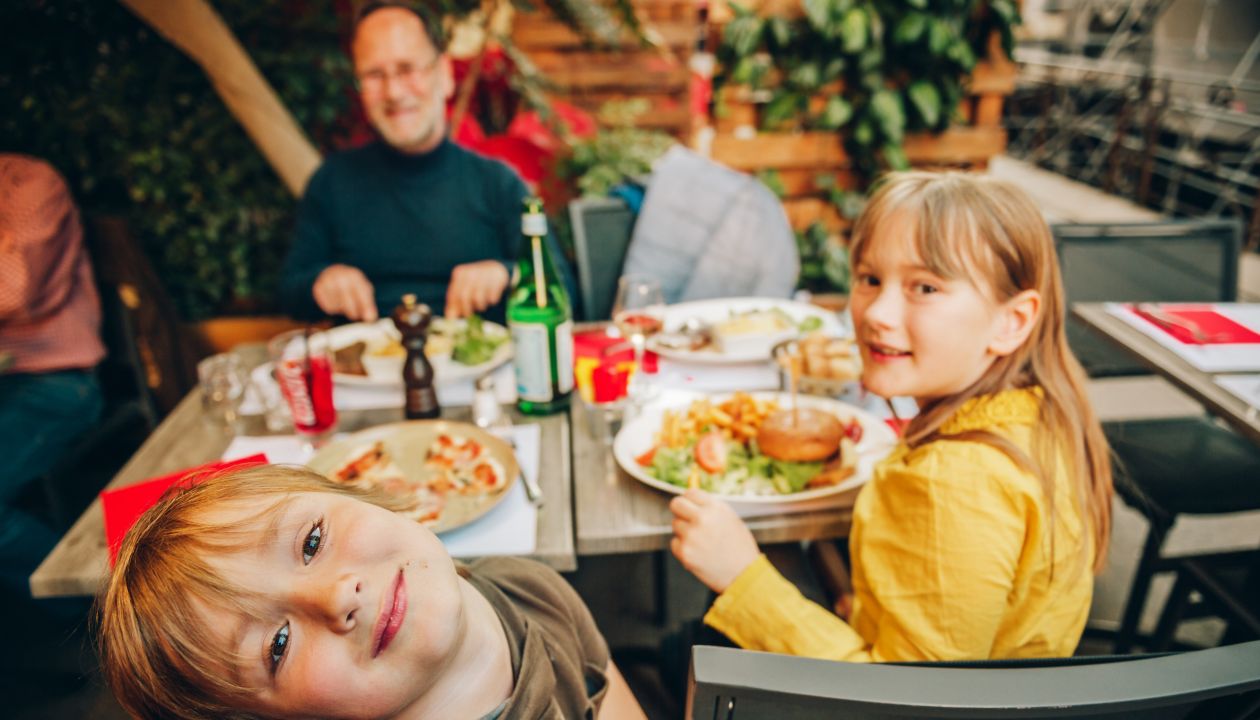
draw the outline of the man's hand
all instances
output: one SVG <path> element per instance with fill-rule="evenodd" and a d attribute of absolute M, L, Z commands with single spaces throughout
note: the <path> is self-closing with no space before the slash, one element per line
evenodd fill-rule
<path fill-rule="evenodd" d="M 328 315 L 342 315 L 351 320 L 372 322 L 378 319 L 378 311 L 374 298 L 374 287 L 364 274 L 357 268 L 341 264 L 334 264 L 324 269 L 317 278 L 312 289 L 314 298 L 319 307 Z"/>
<path fill-rule="evenodd" d="M 460 318 L 486 309 L 498 303 L 509 282 L 509 274 L 504 264 L 496 260 L 486 260 L 458 265 L 453 269 L 447 292 L 445 314 L 447 318 Z"/>
<path fill-rule="evenodd" d="M 756 541 L 743 521 L 728 504 L 701 490 L 692 489 L 672 500 L 669 506 L 674 515 L 672 526 L 675 535 L 671 542 L 671 550 L 685 568 L 691 572 L 704 584 L 716 593 L 723 593 L 734 581 L 760 554 Z"/>

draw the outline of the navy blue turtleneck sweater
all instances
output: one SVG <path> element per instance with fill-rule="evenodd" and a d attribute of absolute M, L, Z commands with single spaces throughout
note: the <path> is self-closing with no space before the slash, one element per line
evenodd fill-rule
<path fill-rule="evenodd" d="M 520 220 L 527 188 L 509 167 L 445 141 L 424 155 L 405 155 L 380 142 L 329 156 L 309 182 L 298 209 L 296 233 L 280 279 L 281 306 L 297 319 L 316 319 L 323 316 L 312 295 L 313 282 L 326 267 L 340 263 L 360 268 L 373 284 L 379 314 L 387 317 L 405 293 L 414 293 L 438 315 L 444 311 L 447 285 L 454 266 L 489 259 L 503 261 L 511 273 L 521 241 Z M 572 297 L 575 289 L 571 274 L 552 237 L 548 245 Z M 504 302 L 484 312 L 486 319 L 504 322 Z"/>

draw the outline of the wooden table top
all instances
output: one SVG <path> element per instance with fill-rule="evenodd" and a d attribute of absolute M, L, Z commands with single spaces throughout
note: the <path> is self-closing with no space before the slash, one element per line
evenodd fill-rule
<path fill-rule="evenodd" d="M 1216 374 L 1202 371 L 1187 362 L 1144 332 L 1107 311 L 1105 303 L 1077 303 L 1072 306 L 1072 313 L 1093 330 L 1128 352 L 1153 371 L 1164 377 L 1228 423 L 1240 434 L 1260 445 L 1260 413 L 1256 408 L 1215 382 Z"/>
<path fill-rule="evenodd" d="M 587 407 L 576 401 L 570 414 L 572 427 L 574 492 L 576 511 L 577 552 L 580 556 L 638 552 L 666 549 L 672 536 L 672 515 L 667 507 L 672 495 L 643 484 L 620 469 L 612 455 L 611 445 L 591 432 Z M 842 537 L 848 535 L 852 517 L 852 506 L 857 494 L 857 489 L 837 497 L 836 507 L 822 510 L 750 518 L 745 521 L 761 544 Z"/>
<path fill-rule="evenodd" d="M 541 425 L 539 481 L 545 499 L 538 513 L 536 552 L 530 556 L 564 572 L 576 569 L 570 454 L 570 423 L 567 414 L 528 418 L 511 409 L 506 411 L 515 424 L 534 423 Z M 195 389 L 176 407 L 106 487 L 117 488 L 219 459 L 234 437 L 232 433 L 204 422 L 199 392 Z M 92 503 L 30 578 L 31 592 L 36 597 L 93 595 L 101 588 L 109 571 L 101 503 L 98 497 Z M 401 409 L 340 412 L 340 430 L 349 432 L 403 419 Z M 443 418 L 467 421 L 471 415 L 468 407 L 444 408 Z M 245 434 L 265 434 L 261 417 L 246 418 Z"/>

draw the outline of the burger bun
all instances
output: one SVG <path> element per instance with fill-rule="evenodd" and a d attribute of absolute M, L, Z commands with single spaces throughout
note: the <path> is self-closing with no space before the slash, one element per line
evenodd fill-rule
<path fill-rule="evenodd" d="M 758 447 L 763 454 L 778 460 L 797 462 L 814 462 L 826 460 L 838 453 L 844 433 L 844 426 L 834 415 L 817 409 L 801 407 L 794 411 L 789 409 L 777 411 L 766 418 L 759 428 L 756 439 Z"/>

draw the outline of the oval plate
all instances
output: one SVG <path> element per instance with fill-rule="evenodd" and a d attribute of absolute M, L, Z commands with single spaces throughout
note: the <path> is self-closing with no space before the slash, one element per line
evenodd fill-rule
<path fill-rule="evenodd" d="M 800 502 L 839 494 L 863 484 L 870 478 L 876 463 L 888 455 L 897 442 L 897 436 L 884 421 L 868 412 L 849 404 L 826 398 L 801 395 L 799 399 L 800 406 L 815 408 L 832 413 L 842 420 L 856 418 L 863 427 L 862 441 L 858 444 L 858 466 L 856 472 L 840 484 L 784 495 L 718 495 L 729 502 L 763 505 Z M 682 494 L 686 489 L 652 477 L 634 460 L 653 447 L 666 410 L 685 411 L 693 401 L 706 396 L 700 393 L 671 392 L 660 400 L 645 406 L 641 414 L 623 426 L 615 438 L 613 448 L 616 461 L 629 475 L 650 486 L 674 494 Z M 749 394 L 758 399 L 774 399 L 783 410 L 792 406 L 789 393 L 758 392 Z M 732 394 L 707 396 L 716 404 L 728 399 Z"/>
<path fill-rule="evenodd" d="M 475 365 L 467 365 L 455 362 L 448 353 L 428 357 L 434 369 L 434 381 L 438 386 L 476 379 L 511 360 L 513 356 L 513 346 L 510 337 L 500 345 L 488 361 Z M 370 344 L 389 338 L 398 338 L 398 332 L 390 319 L 383 319 L 373 323 L 351 323 L 333 328 L 328 331 L 332 347 L 337 350 L 361 341 Z M 401 370 L 402 360 L 399 359 L 399 371 L 396 377 L 366 376 L 341 373 L 334 373 L 335 383 L 350 386 L 383 387 L 401 387 Z M 508 330 L 501 325 L 488 321 L 483 321 L 486 332 L 495 335 L 508 336 Z"/>
<path fill-rule="evenodd" d="M 757 310 L 781 309 L 797 323 L 809 317 L 818 317 L 822 323 L 820 330 L 830 335 L 842 334 L 842 327 L 834 314 L 823 308 L 806 303 L 773 298 L 741 297 L 686 302 L 667 306 L 664 311 L 663 328 L 665 332 L 678 331 L 688 319 L 695 319 L 710 325 L 727 319 L 732 315 Z M 662 357 L 687 362 L 715 364 L 732 364 L 764 361 L 769 360 L 772 346 L 784 337 L 770 337 L 766 343 L 764 351 L 721 352 L 711 345 L 698 350 L 691 350 L 665 347 L 649 339 L 646 347 Z"/>
<path fill-rule="evenodd" d="M 427 525 L 433 532 L 440 533 L 469 524 L 488 512 L 504 498 L 517 479 L 520 472 L 513 450 L 507 442 L 471 424 L 441 420 L 399 422 L 374 427 L 354 433 L 322 448 L 307 463 L 310 468 L 326 476 L 342 465 L 351 454 L 367 445 L 381 441 L 391 459 L 409 480 L 425 479 L 437 471 L 425 467 L 426 454 L 435 439 L 442 434 L 462 436 L 474 440 L 486 448 L 490 457 L 502 464 L 506 479 L 501 487 L 490 493 L 475 495 L 447 494 L 445 505 L 436 521 Z"/>

